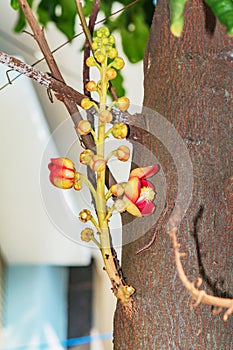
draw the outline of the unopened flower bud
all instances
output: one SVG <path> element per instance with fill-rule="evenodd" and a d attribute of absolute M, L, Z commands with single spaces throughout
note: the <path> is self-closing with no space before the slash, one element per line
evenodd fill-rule
<path fill-rule="evenodd" d="M 92 107 L 94 103 L 87 97 L 86 97 L 82 99 L 81 102 L 81 107 L 86 110 Z"/>
<path fill-rule="evenodd" d="M 101 27 L 101 28 L 97 30 L 97 37 L 100 38 L 109 37 L 110 33 L 109 29 L 106 27 L 105 26 Z"/>
<path fill-rule="evenodd" d="M 112 67 L 116 68 L 117 70 L 121 70 L 124 66 L 125 65 L 124 60 L 120 57 L 116 57 L 112 63 Z"/>
<path fill-rule="evenodd" d="M 108 43 L 108 38 L 103 38 L 102 40 L 102 44 L 105 45 L 109 44 Z"/>
<path fill-rule="evenodd" d="M 94 155 L 91 159 L 89 164 L 91 169 L 94 171 L 100 171 L 104 170 L 104 169 L 106 165 L 106 161 L 103 157 L 96 155 Z"/>
<path fill-rule="evenodd" d="M 93 239 L 94 235 L 94 233 L 93 229 L 89 228 L 85 228 L 85 229 L 81 231 L 81 237 L 82 241 L 89 242 Z"/>
<path fill-rule="evenodd" d="M 90 211 L 91 210 L 86 209 L 82 210 L 79 214 L 79 218 L 81 222 L 85 223 L 90 220 L 92 219 L 92 215 Z"/>
<path fill-rule="evenodd" d="M 98 44 L 95 40 L 92 44 L 92 47 L 93 51 L 94 51 L 98 49 Z"/>
<path fill-rule="evenodd" d="M 96 66 L 96 61 L 94 57 L 92 56 L 91 56 L 87 58 L 86 61 L 86 65 L 89 67 Z"/>
<path fill-rule="evenodd" d="M 118 122 L 113 125 L 112 131 L 112 135 L 116 138 L 117 138 L 121 139 L 126 138 L 126 137 L 128 133 L 128 129 L 127 125 L 121 122 Z"/>
<path fill-rule="evenodd" d="M 117 102 L 117 106 L 121 111 L 125 111 L 129 108 L 130 102 L 128 98 L 124 96 L 119 98 L 118 98 Z"/>
<path fill-rule="evenodd" d="M 80 135 L 87 135 L 92 129 L 90 122 L 86 120 L 82 120 L 78 123 L 77 130 Z"/>
<path fill-rule="evenodd" d="M 117 152 L 117 157 L 119 160 L 124 162 L 128 160 L 130 156 L 130 150 L 127 146 L 123 145 L 122 145 L 118 147 Z"/>
<path fill-rule="evenodd" d="M 117 74 L 116 70 L 112 68 L 110 68 L 106 71 L 106 75 L 109 80 L 112 80 L 116 78 Z"/>
<path fill-rule="evenodd" d="M 68 189 L 72 187 L 73 187 L 74 183 L 75 173 L 75 168 L 73 163 L 70 159 L 66 158 L 52 158 L 50 163 L 49 163 L 48 167 L 50 171 L 50 180 L 53 185 L 59 188 L 64 189 Z"/>
<path fill-rule="evenodd" d="M 114 204 L 114 208 L 120 213 L 124 212 L 125 210 L 126 205 L 124 201 L 121 199 L 117 199 L 119 200 L 116 200 Z"/>
<path fill-rule="evenodd" d="M 85 165 L 89 165 L 90 162 L 92 157 L 93 157 L 94 153 L 92 150 L 88 149 L 87 149 L 83 151 L 82 151 L 80 155 L 80 163 Z"/>
<path fill-rule="evenodd" d="M 94 55 L 96 59 L 99 63 L 103 63 L 104 62 L 106 57 L 101 51 L 102 50 L 97 50 L 94 54 Z"/>
<path fill-rule="evenodd" d="M 109 35 L 108 41 L 109 39 L 109 44 L 113 44 L 111 45 L 115 44 L 115 39 L 113 35 L 111 35 L 110 37 Z"/>
<path fill-rule="evenodd" d="M 82 184 L 81 177 L 80 173 L 76 172 L 75 171 L 74 182 L 74 189 L 78 191 L 82 189 Z"/>
<path fill-rule="evenodd" d="M 97 84 L 93 81 L 89 81 L 85 86 L 87 91 L 91 92 L 96 91 L 97 87 Z"/>
<path fill-rule="evenodd" d="M 118 52 L 115 48 L 111 48 L 108 53 L 109 58 L 112 59 L 116 58 L 118 54 Z M 115 65 L 114 67 L 116 68 Z M 115 63 L 115 60 L 114 61 Z"/>
<path fill-rule="evenodd" d="M 110 111 L 106 110 L 105 110 L 99 114 L 99 118 L 100 122 L 105 123 L 110 123 L 112 120 L 112 115 Z"/>
<path fill-rule="evenodd" d="M 123 195 L 124 191 L 124 187 L 120 184 L 116 184 L 112 186 L 111 185 L 110 191 L 113 195 L 118 197 L 119 196 Z"/>

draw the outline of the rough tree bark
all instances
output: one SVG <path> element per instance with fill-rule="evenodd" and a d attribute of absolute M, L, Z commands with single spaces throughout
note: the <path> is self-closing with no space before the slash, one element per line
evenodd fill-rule
<path fill-rule="evenodd" d="M 169 31 L 169 12 L 168 1 L 160 0 L 157 4 L 144 62 L 145 72 L 144 86 L 145 90 L 144 105 L 158 112 L 174 125 L 186 144 L 192 161 L 194 185 L 192 201 L 178 231 L 178 238 L 182 251 L 188 253 L 182 260 L 187 275 L 192 281 L 199 276 L 203 279 L 202 288 L 211 294 L 224 297 L 232 297 L 233 291 L 232 257 L 233 253 L 233 221 L 232 217 L 233 205 L 233 167 L 232 156 L 233 136 L 232 131 L 233 97 L 232 81 L 233 75 L 233 40 L 227 37 L 225 31 L 214 19 L 210 11 L 201 0 L 189 1 L 185 12 L 185 27 L 181 39 L 174 38 Z M 216 350 L 233 348 L 233 337 L 232 333 L 233 319 L 232 314 L 226 323 L 222 319 L 222 315 L 213 315 L 211 307 L 202 304 L 190 312 L 190 296 L 179 280 L 175 267 L 171 241 L 165 230 L 167 215 L 162 226 L 150 229 L 143 237 L 123 247 L 122 266 L 129 283 L 136 287 L 131 318 L 119 303 L 115 315 L 114 350 L 160 349 L 183 350 L 191 349 L 200 350 L 207 349 Z M 167 207 L 171 208 L 176 195 L 177 187 L 176 169 L 165 147 L 142 131 L 137 136 L 144 145 L 155 153 L 165 174 L 167 183 Z M 159 230 L 151 248 L 139 254 L 135 253 L 150 241 L 155 229 Z M 134 232 L 127 232 L 127 227 L 123 225 L 123 235 L 138 234 L 136 222 L 133 226 Z M 152 127 L 156 128 L 156 118 Z"/>

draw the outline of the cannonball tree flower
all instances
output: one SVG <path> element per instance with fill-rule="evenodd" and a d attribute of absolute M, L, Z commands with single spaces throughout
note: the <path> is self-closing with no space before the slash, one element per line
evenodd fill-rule
<path fill-rule="evenodd" d="M 152 214 L 155 208 L 153 201 L 155 194 L 154 188 L 153 184 L 148 181 L 147 182 L 147 178 L 152 176 L 157 173 L 158 173 L 159 169 L 159 165 L 155 164 L 149 167 L 141 168 L 137 168 L 131 171 L 128 182 L 125 187 L 124 195 L 123 199 L 125 203 L 125 210 L 135 216 L 147 216 Z"/>
<path fill-rule="evenodd" d="M 76 173 L 75 168 L 73 163 L 70 159 L 66 158 L 52 158 L 50 163 L 49 163 L 48 167 L 50 171 L 50 180 L 53 185 L 59 188 L 64 189 L 68 189 L 72 187 L 73 187 L 75 181 L 76 175 L 75 176 Z"/>

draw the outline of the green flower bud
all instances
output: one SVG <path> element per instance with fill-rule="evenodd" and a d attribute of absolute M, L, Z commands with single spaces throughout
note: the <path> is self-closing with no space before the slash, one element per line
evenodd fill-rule
<path fill-rule="evenodd" d="M 92 44 L 92 48 L 94 51 L 98 49 L 98 44 L 95 40 Z"/>
<path fill-rule="evenodd" d="M 125 63 L 124 64 L 124 60 L 120 57 L 116 57 L 112 63 L 112 67 L 117 68 L 115 69 L 119 70 L 123 68 Z"/>
<path fill-rule="evenodd" d="M 96 66 L 96 61 L 94 57 L 92 56 L 88 57 L 86 60 L 86 64 L 88 67 L 95 66 Z"/>
<path fill-rule="evenodd" d="M 101 51 L 102 50 L 97 50 L 94 54 L 94 55 L 96 59 L 99 63 L 103 63 L 106 57 Z"/>
<path fill-rule="evenodd" d="M 115 44 L 115 39 L 113 35 L 112 35 L 107 39 L 109 40 L 109 44 L 113 44 L 111 45 Z"/>
<path fill-rule="evenodd" d="M 116 58 L 118 54 L 117 50 L 115 48 L 111 48 L 108 53 L 109 58 L 112 59 Z M 118 68 L 114 66 L 114 67 L 118 69 Z"/>

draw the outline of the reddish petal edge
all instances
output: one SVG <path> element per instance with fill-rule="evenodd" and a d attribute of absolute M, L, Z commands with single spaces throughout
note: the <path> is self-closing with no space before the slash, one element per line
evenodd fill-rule
<path fill-rule="evenodd" d="M 129 178 L 136 177 L 138 177 L 140 179 L 144 179 L 150 177 L 155 174 L 159 172 L 160 168 L 161 167 L 157 164 L 156 164 L 143 168 L 137 168 L 131 171 L 130 176 Z"/>
<path fill-rule="evenodd" d="M 148 201 L 144 200 L 145 201 L 140 201 L 135 203 L 140 211 L 142 215 L 143 216 L 147 216 L 151 215 L 154 211 L 155 210 L 155 206 L 153 202 L 152 201 Z"/>

